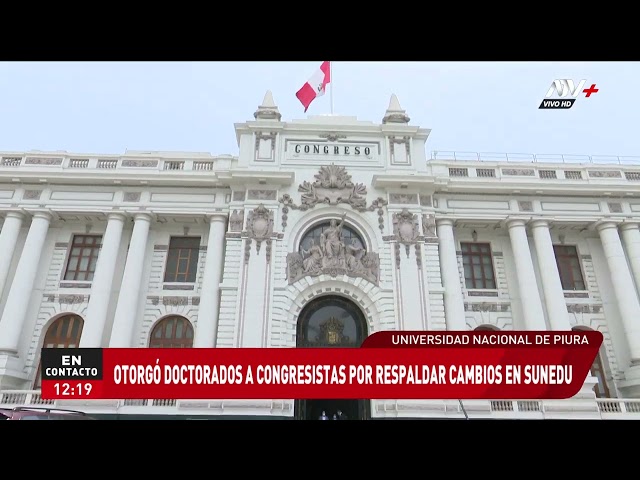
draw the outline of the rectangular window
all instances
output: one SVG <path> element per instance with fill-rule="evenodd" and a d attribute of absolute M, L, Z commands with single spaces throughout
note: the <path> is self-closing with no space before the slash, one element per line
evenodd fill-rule
<path fill-rule="evenodd" d="M 558 245 L 554 245 L 554 252 L 563 290 L 568 291 L 585 291 L 586 287 L 582 273 L 579 257 L 576 246 Z"/>
<path fill-rule="evenodd" d="M 199 237 L 172 237 L 170 241 L 167 258 L 165 273 L 164 282 L 173 282 L 194 283 L 196 279 L 201 238 Z"/>
<path fill-rule="evenodd" d="M 71 281 L 92 281 L 94 274 L 101 246 L 102 235 L 74 235 L 65 271 L 64 280 Z"/>
<path fill-rule="evenodd" d="M 493 266 L 491 250 L 489 243 L 461 243 L 461 250 L 463 261 L 465 283 L 466 289 L 496 289 L 496 284 Z"/>

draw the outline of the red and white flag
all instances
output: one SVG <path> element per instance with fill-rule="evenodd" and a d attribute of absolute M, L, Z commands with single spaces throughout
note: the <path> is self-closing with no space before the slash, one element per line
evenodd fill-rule
<path fill-rule="evenodd" d="M 300 89 L 296 94 L 296 96 L 305 108 L 305 114 L 314 98 L 325 95 L 326 86 L 331 82 L 330 73 L 330 62 L 325 60 L 320 67 Z"/>

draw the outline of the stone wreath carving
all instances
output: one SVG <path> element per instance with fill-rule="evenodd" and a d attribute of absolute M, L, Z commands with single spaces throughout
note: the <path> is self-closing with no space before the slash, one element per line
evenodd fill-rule
<path fill-rule="evenodd" d="M 304 211 L 314 208 L 317 204 L 326 204 L 330 205 L 347 204 L 359 212 L 378 211 L 379 230 L 384 231 L 384 212 L 383 207 L 389 203 L 380 196 L 367 207 L 366 200 L 367 189 L 363 183 L 354 183 L 344 167 L 331 165 L 321 167 L 313 182 L 305 181 L 299 185 L 298 190 L 301 194 L 301 202 L 298 206 L 289 194 L 284 194 L 278 201 L 283 204 L 282 211 L 282 226 L 284 231 L 287 225 L 289 209 Z"/>
<path fill-rule="evenodd" d="M 346 215 L 345 213 L 339 222 L 335 219 L 331 220 L 330 225 L 323 233 L 318 245 L 312 240 L 307 250 L 301 249 L 297 252 L 287 254 L 287 270 L 289 285 L 306 276 L 317 276 L 325 274 L 335 277 L 339 275 L 347 275 L 351 277 L 361 277 L 377 285 L 379 277 L 379 257 L 377 253 L 367 251 L 358 245 L 354 239 L 350 244 L 344 241 L 342 235 L 342 229 Z"/>

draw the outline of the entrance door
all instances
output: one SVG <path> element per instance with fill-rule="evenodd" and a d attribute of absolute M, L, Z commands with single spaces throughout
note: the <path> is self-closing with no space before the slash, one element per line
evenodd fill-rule
<path fill-rule="evenodd" d="M 298 318 L 297 329 L 297 348 L 359 348 L 367 335 L 367 329 L 366 318 L 358 306 L 345 298 L 334 296 L 324 296 L 311 301 L 301 312 Z M 370 400 L 316 399 L 309 399 L 296 401 L 295 412 L 296 418 L 306 420 L 317 420 L 321 417 L 323 410 L 330 419 L 340 411 L 350 420 L 365 419 L 370 418 Z"/>

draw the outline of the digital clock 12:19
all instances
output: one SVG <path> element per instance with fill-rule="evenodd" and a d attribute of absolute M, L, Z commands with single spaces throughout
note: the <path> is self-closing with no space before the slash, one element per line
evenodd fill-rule
<path fill-rule="evenodd" d="M 63 382 L 59 383 L 57 381 L 54 385 L 55 396 L 60 396 L 79 396 L 78 397 L 90 395 L 92 388 L 92 384 L 87 382 L 85 383 Z"/>

